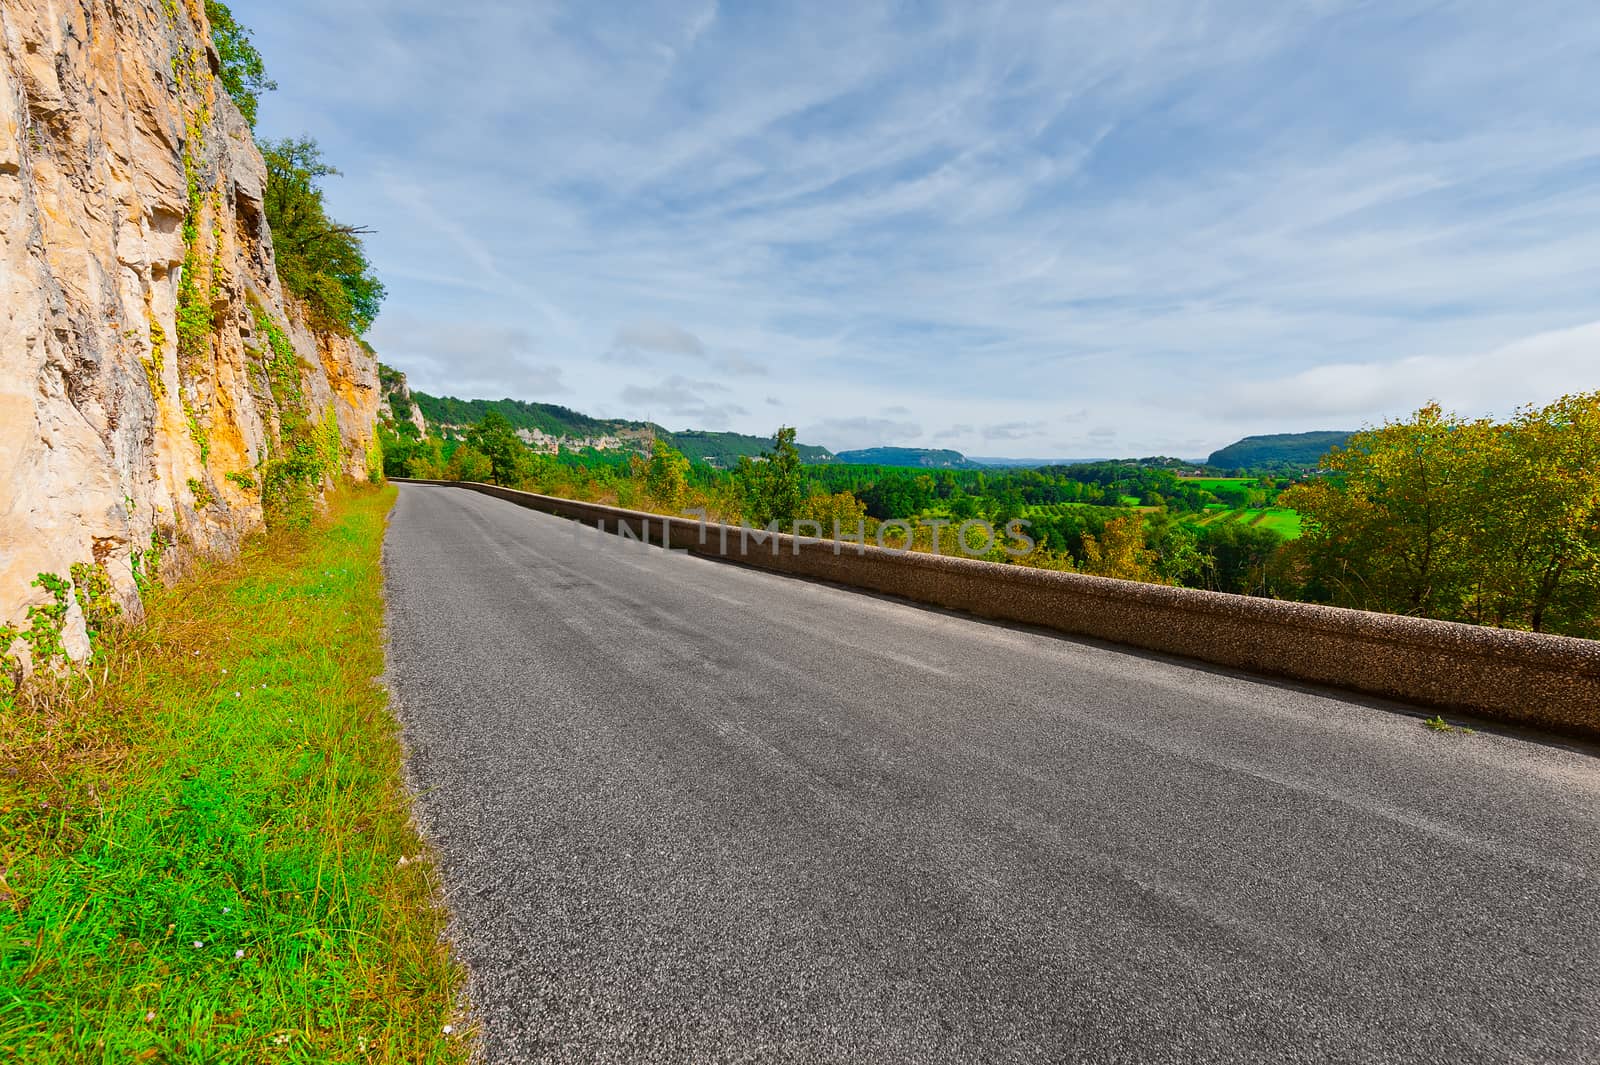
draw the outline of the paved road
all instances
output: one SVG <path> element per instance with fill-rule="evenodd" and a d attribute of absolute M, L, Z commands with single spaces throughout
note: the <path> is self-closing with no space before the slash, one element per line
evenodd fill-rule
<path fill-rule="evenodd" d="M 1359 701 L 973 620 L 640 546 L 463 490 L 403 485 L 387 541 L 393 674 L 429 828 L 439 846 L 491 1061 L 989 1062 L 1600 1061 L 1600 758 L 1495 734 L 1433 734 L 1414 718 Z"/>

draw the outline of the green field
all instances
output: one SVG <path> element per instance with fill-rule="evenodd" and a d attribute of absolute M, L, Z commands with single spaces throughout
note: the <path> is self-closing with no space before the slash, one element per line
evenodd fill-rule
<path fill-rule="evenodd" d="M 1296 539 L 1302 534 L 1301 517 L 1297 511 L 1282 507 L 1229 509 L 1218 507 L 1208 507 L 1206 516 L 1200 520 L 1199 524 L 1206 525 L 1237 522 L 1256 527 L 1271 529 L 1287 539 Z"/>
<path fill-rule="evenodd" d="M 1214 491 L 1220 487 L 1248 488 L 1257 484 L 1259 479 L 1251 477 L 1180 477 L 1179 481 L 1181 485 L 1194 487 L 1209 491 Z"/>

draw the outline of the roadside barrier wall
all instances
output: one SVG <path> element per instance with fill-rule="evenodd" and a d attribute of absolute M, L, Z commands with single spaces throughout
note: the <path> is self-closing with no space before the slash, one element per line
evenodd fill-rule
<path fill-rule="evenodd" d="M 469 482 L 411 481 L 476 491 L 526 507 L 658 544 L 777 572 L 822 580 L 988 618 L 1036 626 L 1257 673 L 1565 733 L 1600 738 L 1600 641 L 1595 641 L 1127 581 L 957 557 L 937 556 L 704 523 Z"/>

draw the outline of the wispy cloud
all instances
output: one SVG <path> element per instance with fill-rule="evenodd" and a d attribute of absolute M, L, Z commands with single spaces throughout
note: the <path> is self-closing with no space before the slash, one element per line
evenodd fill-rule
<path fill-rule="evenodd" d="M 1600 244 L 1600 119 L 1585 90 L 1600 62 L 1600 26 L 1585 3 L 1541 3 L 1538 15 L 1502 5 L 1217 0 L 1182 12 L 1151 2 L 902 5 L 886 0 L 823 8 L 484 4 L 446 10 L 422 0 L 235 1 L 284 87 L 262 106 L 266 134 L 315 133 L 345 174 L 329 190 L 336 214 L 377 227 L 369 246 L 392 292 L 374 342 L 427 390 L 497 394 L 528 389 L 535 367 L 558 368 L 568 403 L 598 414 L 641 416 L 667 409 L 656 383 L 618 387 L 616 354 L 658 380 L 711 381 L 679 414 L 766 435 L 777 418 L 857 443 L 905 443 L 905 427 L 942 426 L 940 442 L 982 452 L 1048 446 L 1197 454 L 1244 433 L 1353 425 L 1447 396 L 1474 412 L 1595 384 L 1582 356 L 1544 354 L 1532 377 L 1515 371 L 1531 350 L 1587 342 Z M 486 346 L 463 354 L 461 327 Z"/>
<path fill-rule="evenodd" d="M 915 445 L 924 434 L 921 425 L 909 421 L 875 417 L 845 417 L 841 418 L 828 418 L 799 426 L 798 431 L 803 439 L 820 443 L 834 450 L 846 450 L 880 445 L 889 446 Z"/>
<path fill-rule="evenodd" d="M 667 428 L 694 428 L 725 429 L 732 420 L 749 413 L 742 405 L 723 398 L 729 392 L 726 387 L 715 381 L 689 379 L 675 374 L 652 385 L 626 385 L 618 397 L 627 407 L 641 411 L 638 417 L 659 420 L 664 416 L 676 421 Z"/>

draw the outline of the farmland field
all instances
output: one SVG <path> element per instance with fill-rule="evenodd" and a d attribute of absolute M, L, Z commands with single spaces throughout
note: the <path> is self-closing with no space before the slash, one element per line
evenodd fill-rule
<path fill-rule="evenodd" d="M 1253 477 L 1179 477 L 1180 485 L 1195 487 L 1208 491 L 1214 491 L 1218 488 L 1246 488 L 1258 485 L 1258 479 Z"/>
<path fill-rule="evenodd" d="M 1301 515 L 1292 509 L 1280 507 L 1263 508 L 1240 508 L 1234 509 L 1208 508 L 1206 516 L 1200 520 L 1200 524 L 1207 525 L 1236 522 L 1255 527 L 1271 529 L 1287 539 L 1297 539 L 1301 534 Z"/>

